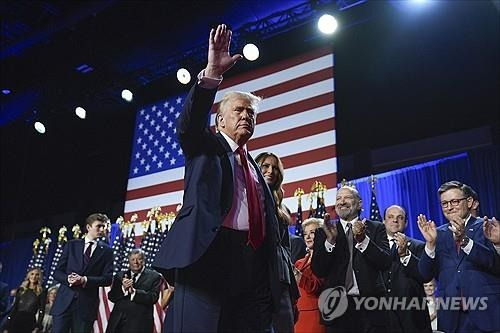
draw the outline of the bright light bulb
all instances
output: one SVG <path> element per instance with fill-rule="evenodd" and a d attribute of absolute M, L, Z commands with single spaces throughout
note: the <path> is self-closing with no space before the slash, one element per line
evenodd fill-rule
<path fill-rule="evenodd" d="M 259 58 L 259 51 L 258 47 L 254 44 L 248 43 L 250 44 L 246 44 L 243 49 L 243 54 L 246 59 L 250 61 L 253 61 Z"/>
<path fill-rule="evenodd" d="M 46 132 L 46 128 L 45 128 L 44 124 L 38 121 L 36 122 L 35 122 L 34 126 L 35 130 L 41 134 L 44 134 Z"/>
<path fill-rule="evenodd" d="M 75 112 L 76 115 L 81 119 L 85 119 L 86 117 L 86 110 L 84 108 L 80 107 L 76 107 Z"/>
<path fill-rule="evenodd" d="M 125 89 L 121 91 L 121 96 L 125 101 L 130 102 L 131 102 L 133 98 L 133 94 L 130 90 L 126 89 Z"/>
<path fill-rule="evenodd" d="M 177 72 L 177 78 L 179 82 L 183 84 L 187 84 L 190 82 L 191 78 L 191 76 L 188 70 L 184 68 L 180 68 Z"/>
<path fill-rule="evenodd" d="M 338 22 L 337 21 L 333 16 L 328 14 L 323 14 L 318 21 L 318 28 L 322 33 L 327 34 L 331 34 L 335 32 L 338 26 Z"/>

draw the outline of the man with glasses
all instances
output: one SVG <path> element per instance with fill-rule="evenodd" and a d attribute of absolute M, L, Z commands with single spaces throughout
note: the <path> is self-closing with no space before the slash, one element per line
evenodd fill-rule
<path fill-rule="evenodd" d="M 426 281 L 436 277 L 439 281 L 439 295 L 442 299 L 444 306 L 440 306 L 440 313 L 438 323 L 438 330 L 448 332 L 497 332 L 500 328 L 500 280 L 494 275 L 495 269 L 495 250 L 491 242 L 485 239 L 483 231 L 483 220 L 476 218 L 471 215 L 474 200 L 472 190 L 469 186 L 458 181 L 452 181 L 442 184 L 438 190 L 443 213 L 449 223 L 436 228 L 435 223 L 421 214 L 418 218 L 418 225 L 426 241 L 425 249 L 419 264 L 419 270 Z"/>

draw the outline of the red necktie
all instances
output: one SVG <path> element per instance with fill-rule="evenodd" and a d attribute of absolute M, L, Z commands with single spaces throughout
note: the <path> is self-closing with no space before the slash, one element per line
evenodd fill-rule
<path fill-rule="evenodd" d="M 246 186 L 247 199 L 248 205 L 249 227 L 248 243 L 256 250 L 262 243 L 265 235 L 263 214 L 262 213 L 257 188 L 254 179 L 250 170 L 244 149 L 241 146 L 237 149 L 244 173 Z"/>

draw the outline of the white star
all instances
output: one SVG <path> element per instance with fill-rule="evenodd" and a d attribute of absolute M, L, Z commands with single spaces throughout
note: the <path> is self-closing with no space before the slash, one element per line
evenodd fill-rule
<path fill-rule="evenodd" d="M 175 135 L 176 133 L 176 129 L 175 127 L 173 131 L 174 133 Z"/>
<path fill-rule="evenodd" d="M 163 116 L 162 118 L 162 122 L 166 122 L 168 120 L 167 116 Z"/>
<path fill-rule="evenodd" d="M 150 167 L 149 163 L 148 165 L 145 166 L 145 170 L 148 171 L 149 171 Z"/>
<path fill-rule="evenodd" d="M 156 162 L 157 158 L 157 157 L 155 154 L 152 158 L 152 161 L 155 162 Z"/>
<path fill-rule="evenodd" d="M 144 143 L 142 146 L 142 148 L 144 151 L 147 147 L 147 144 Z"/>
<path fill-rule="evenodd" d="M 169 106 L 169 102 L 167 101 L 163 104 L 164 108 L 167 108 Z"/>
<path fill-rule="evenodd" d="M 171 149 L 176 149 L 177 147 L 177 143 L 175 142 L 173 142 L 171 146 L 173 148 Z"/>
<path fill-rule="evenodd" d="M 163 164 L 162 160 L 161 162 L 160 160 L 157 164 L 158 169 L 159 168 L 162 168 Z"/>
<path fill-rule="evenodd" d="M 182 100 L 179 96 L 176 100 L 176 103 L 179 104 L 183 101 Z"/>
<path fill-rule="evenodd" d="M 183 152 L 181 148 L 179 148 L 178 153 L 178 155 L 182 155 Z"/>
<path fill-rule="evenodd" d="M 139 159 L 140 158 L 140 154 L 138 151 L 135 155 L 136 159 Z"/>
<path fill-rule="evenodd" d="M 161 133 L 161 137 L 165 137 L 166 133 L 166 132 L 164 129 Z"/>
<path fill-rule="evenodd" d="M 149 120 L 150 116 L 148 113 L 145 117 L 145 120 Z"/>
<path fill-rule="evenodd" d="M 141 158 L 140 164 L 143 165 L 144 165 L 145 161 L 144 157 L 142 160 Z"/>
<path fill-rule="evenodd" d="M 150 126 L 154 126 L 156 122 L 153 118 L 150 122 Z"/>
<path fill-rule="evenodd" d="M 133 170 L 133 173 L 136 174 L 138 173 L 138 169 L 136 166 Z"/>
<path fill-rule="evenodd" d="M 168 124 L 167 124 L 170 129 L 173 125 L 173 122 L 171 121 L 170 120 Z"/>
<path fill-rule="evenodd" d="M 157 108 L 156 105 L 152 105 L 154 106 L 150 109 L 153 111 L 156 111 Z"/>
<path fill-rule="evenodd" d="M 159 112 L 158 110 L 156 114 L 158 118 L 161 117 L 162 113 L 162 112 L 160 109 Z"/>
<path fill-rule="evenodd" d="M 170 143 L 172 139 L 171 136 L 168 136 L 166 140 L 168 144 L 169 143 Z"/>
<path fill-rule="evenodd" d="M 173 158 L 170 160 L 170 164 L 173 165 L 175 164 L 176 160 L 177 159 Z"/>
<path fill-rule="evenodd" d="M 155 128 L 156 131 L 158 132 L 161 128 L 160 124 L 159 126 L 158 124 Z"/>
<path fill-rule="evenodd" d="M 152 151 L 150 148 L 147 152 L 147 155 L 150 156 L 151 156 L 152 152 Z"/>
<path fill-rule="evenodd" d="M 152 135 L 151 133 L 148 138 L 151 142 L 152 141 L 154 137 L 153 133 Z"/>
<path fill-rule="evenodd" d="M 146 110 L 142 109 L 140 111 L 140 115 L 144 115 L 145 111 Z"/>
<path fill-rule="evenodd" d="M 164 150 L 165 148 L 163 145 L 159 147 L 159 152 L 161 152 L 161 154 Z"/>
<path fill-rule="evenodd" d="M 155 147 L 158 146 L 159 142 L 160 141 L 156 140 L 155 139 L 154 144 Z"/>
<path fill-rule="evenodd" d="M 146 127 L 143 131 L 143 134 L 146 135 L 150 132 L 149 131 Z"/>
<path fill-rule="evenodd" d="M 138 144 L 142 143 L 142 139 L 140 136 L 137 140 L 137 144 Z"/>
<path fill-rule="evenodd" d="M 175 109 L 172 105 L 169 109 L 169 113 L 173 113 L 175 110 Z"/>
<path fill-rule="evenodd" d="M 180 112 L 176 112 L 175 114 L 175 118 L 178 118 L 180 116 Z"/>
<path fill-rule="evenodd" d="M 138 127 L 140 129 L 142 129 L 144 125 L 143 123 L 140 123 Z"/>
<path fill-rule="evenodd" d="M 168 150 L 164 155 L 165 159 L 168 159 L 170 157 L 170 153 Z"/>

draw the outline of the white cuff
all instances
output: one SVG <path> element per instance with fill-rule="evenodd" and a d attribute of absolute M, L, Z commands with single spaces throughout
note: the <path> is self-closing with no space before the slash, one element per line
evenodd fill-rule
<path fill-rule="evenodd" d="M 218 78 L 213 78 L 205 76 L 205 70 L 203 70 L 198 74 L 197 79 L 198 77 L 198 82 L 197 82 L 200 87 L 207 89 L 214 89 L 218 87 L 222 81 L 222 75 Z"/>
<path fill-rule="evenodd" d="M 332 244 L 327 241 L 329 240 L 325 240 L 325 248 L 327 252 L 331 253 L 335 247 L 335 244 Z"/>
<path fill-rule="evenodd" d="M 363 241 L 359 243 L 356 243 L 355 248 L 357 248 L 360 252 L 364 252 L 368 246 L 370 239 L 366 234 L 365 237 Z"/>
<path fill-rule="evenodd" d="M 408 250 L 408 255 L 404 256 L 405 257 L 400 257 L 400 262 L 405 266 L 407 266 L 410 260 L 411 256 L 411 252 L 412 251 Z"/>
<path fill-rule="evenodd" d="M 427 255 L 432 259 L 436 258 L 435 257 L 435 249 L 431 251 L 432 250 L 428 249 L 427 244 L 424 249 Z"/>
<path fill-rule="evenodd" d="M 470 237 L 468 244 L 464 247 L 461 249 L 468 255 L 469 255 L 471 250 L 472 250 L 473 245 L 473 241 Z"/>

